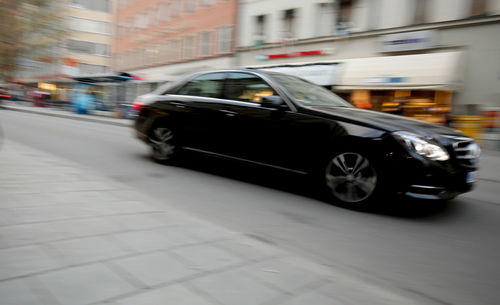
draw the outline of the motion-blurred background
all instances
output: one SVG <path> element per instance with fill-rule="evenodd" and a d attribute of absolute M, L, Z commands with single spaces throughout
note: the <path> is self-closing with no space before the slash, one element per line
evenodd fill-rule
<path fill-rule="evenodd" d="M 2 0 L 0 24 L 0 98 L 43 106 L 69 108 L 78 92 L 84 92 L 92 98 L 89 111 L 106 111 L 115 116 L 130 117 L 130 107 L 136 96 L 146 93 L 186 73 L 206 69 L 240 67 L 262 68 L 296 75 L 328 88 L 358 107 L 394 113 L 457 128 L 476 138 L 489 148 L 498 148 L 500 117 L 500 0 L 260 0 L 30 0 L 24 1 Z"/>

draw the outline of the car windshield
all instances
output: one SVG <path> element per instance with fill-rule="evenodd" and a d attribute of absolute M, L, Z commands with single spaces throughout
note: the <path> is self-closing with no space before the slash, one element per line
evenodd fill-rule
<path fill-rule="evenodd" d="M 299 78 L 294 76 L 278 73 L 268 73 L 270 77 L 279 83 L 299 102 L 308 106 L 322 106 L 345 107 L 353 107 L 353 106 L 332 92 L 322 87 Z"/>

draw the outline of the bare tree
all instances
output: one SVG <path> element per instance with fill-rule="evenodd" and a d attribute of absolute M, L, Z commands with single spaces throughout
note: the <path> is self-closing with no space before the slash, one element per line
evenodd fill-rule
<path fill-rule="evenodd" d="M 22 59 L 43 60 L 49 61 L 58 60 L 59 55 L 56 51 L 61 44 L 66 32 L 66 28 L 64 18 L 66 6 L 66 1 L 62 0 L 0 0 L 0 40 L 1 44 L 0 51 L 0 79 L 12 77 L 18 68 Z"/>

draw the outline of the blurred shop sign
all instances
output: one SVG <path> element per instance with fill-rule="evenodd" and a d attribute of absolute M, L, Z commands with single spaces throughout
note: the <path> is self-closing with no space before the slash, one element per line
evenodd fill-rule
<path fill-rule="evenodd" d="M 333 48 L 329 48 L 327 49 L 321 50 L 301 51 L 289 53 L 273 54 L 260 54 L 256 55 L 256 60 L 260 60 L 281 59 L 286 58 L 300 57 L 307 56 L 324 55 L 333 54 L 335 50 Z"/>
<path fill-rule="evenodd" d="M 385 77 L 375 77 L 367 78 L 366 77 L 365 82 L 370 83 L 376 83 L 380 84 L 387 83 L 403 83 L 407 81 L 409 79 L 406 77 L 389 77 L 383 76 Z"/>
<path fill-rule="evenodd" d="M 423 31 L 418 31 L 390 34 L 381 36 L 381 44 L 382 52 L 396 52 L 429 49 L 438 46 L 437 37 L 437 30 L 425 30 Z"/>
<path fill-rule="evenodd" d="M 61 69 L 62 74 L 64 74 L 70 76 L 75 76 L 79 74 L 79 68 L 75 66 L 63 65 L 62 65 Z"/>
<path fill-rule="evenodd" d="M 29 69 L 40 69 L 43 65 L 43 63 L 42 62 L 28 59 L 20 58 L 22 59 L 17 59 L 17 61 L 16 62 L 18 66 Z"/>

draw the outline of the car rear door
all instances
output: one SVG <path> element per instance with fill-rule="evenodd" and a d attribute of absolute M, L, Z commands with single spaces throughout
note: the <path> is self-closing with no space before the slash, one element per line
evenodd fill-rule
<path fill-rule="evenodd" d="M 221 72 L 208 73 L 197 76 L 178 89 L 173 95 L 170 95 L 171 100 L 170 104 L 177 108 L 177 113 L 183 113 L 180 123 L 182 127 L 183 145 L 188 148 L 211 151 L 219 145 L 220 122 L 218 118 L 220 107 L 220 100 L 222 93 L 225 75 L 227 73 Z"/>

